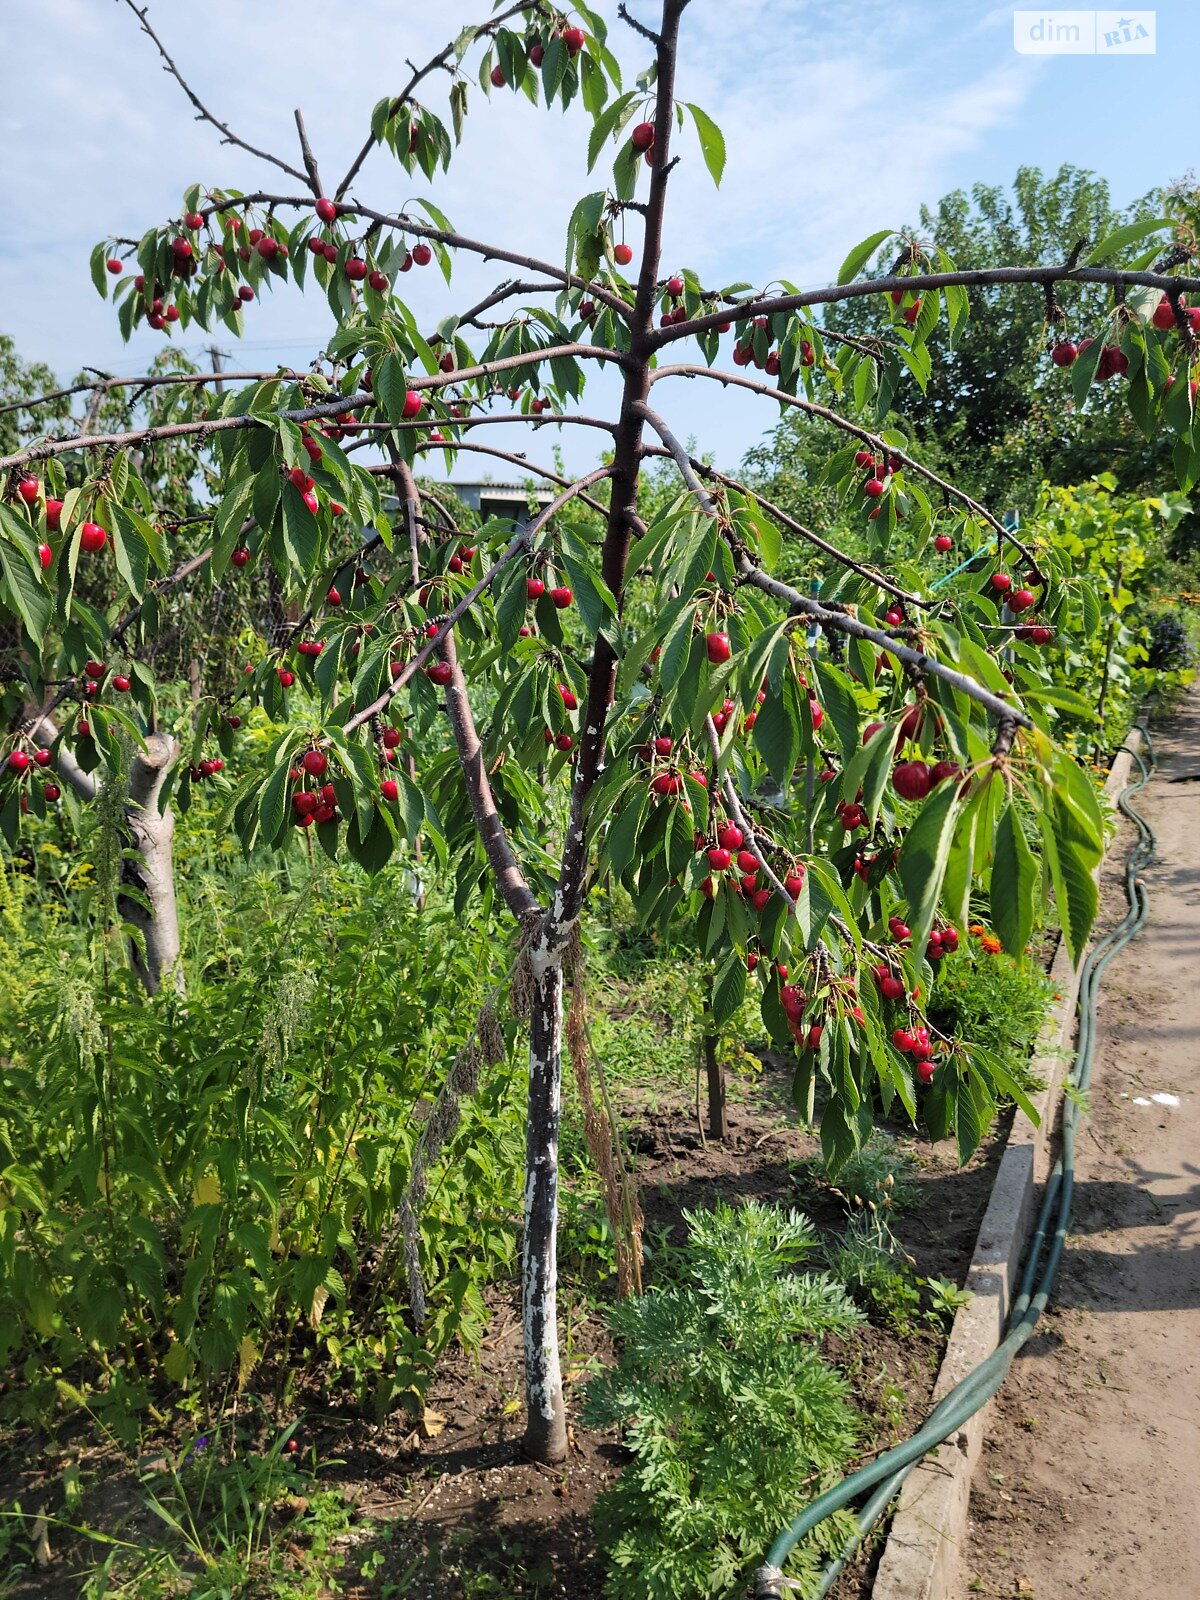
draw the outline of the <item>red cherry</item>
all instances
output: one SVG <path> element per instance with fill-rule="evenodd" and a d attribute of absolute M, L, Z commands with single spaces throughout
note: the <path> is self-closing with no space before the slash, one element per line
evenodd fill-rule
<path fill-rule="evenodd" d="M 317 199 L 314 209 L 319 219 L 326 224 L 332 223 L 336 218 L 338 213 L 336 203 L 328 198 L 322 197 Z"/>
<path fill-rule="evenodd" d="M 49 766 L 52 761 L 52 752 L 47 748 L 39 748 L 35 753 L 33 759 L 38 766 L 44 768 Z"/>
<path fill-rule="evenodd" d="M 22 773 L 29 767 L 31 758 L 25 751 L 17 749 L 12 751 L 8 758 L 7 764 L 10 769 L 18 774 Z"/>
<path fill-rule="evenodd" d="M 318 500 L 314 491 L 310 489 L 304 493 L 302 497 L 305 504 L 311 513 L 315 516 L 318 510 Z"/>
<path fill-rule="evenodd" d="M 114 674 L 111 680 L 112 685 L 115 690 L 123 693 L 128 692 L 131 686 L 131 679 L 127 676 L 120 674 Z"/>
<path fill-rule="evenodd" d="M 490 80 L 493 86 L 498 88 L 504 86 L 506 82 L 503 67 L 498 63 L 491 68 L 490 76 Z"/>
<path fill-rule="evenodd" d="M 264 234 L 256 243 L 257 252 L 261 258 L 267 261 L 274 260 L 280 249 L 279 243 L 272 235 Z"/>
<path fill-rule="evenodd" d="M 823 723 L 824 719 L 824 711 L 820 704 L 814 699 L 810 697 L 809 704 L 810 714 L 814 731 L 819 730 Z"/>
<path fill-rule="evenodd" d="M 25 476 L 18 482 L 17 491 L 21 499 L 27 504 L 33 504 L 38 499 L 40 491 L 40 481 L 34 476 Z"/>
<path fill-rule="evenodd" d="M 583 29 L 576 27 L 570 27 L 565 30 L 562 36 L 569 55 L 573 58 L 578 55 L 585 42 L 586 36 Z"/>
<path fill-rule="evenodd" d="M 573 746 L 573 739 L 571 735 L 564 732 L 557 735 L 554 742 L 557 748 L 561 751 L 565 752 L 570 750 Z"/>
<path fill-rule="evenodd" d="M 381 293 L 387 290 L 389 286 L 389 280 L 385 274 L 378 270 L 374 270 L 369 274 L 368 281 L 369 286 L 375 291 Z"/>
<path fill-rule="evenodd" d="M 425 667 L 425 673 L 434 684 L 441 686 L 449 685 L 453 675 L 452 669 L 449 663 L 444 661 L 436 661 Z"/>
<path fill-rule="evenodd" d="M 937 536 L 934 542 L 936 550 L 940 553 L 946 553 L 953 549 L 953 540 L 951 536 L 943 534 Z"/>
<path fill-rule="evenodd" d="M 328 769 L 328 759 L 322 751 L 310 749 L 304 755 L 302 759 L 302 765 L 305 772 L 309 775 L 315 777 L 323 777 Z"/>
<path fill-rule="evenodd" d="M 77 725 L 77 733 L 80 738 L 88 738 L 92 735 L 89 722 L 85 720 L 80 720 Z"/>
<path fill-rule="evenodd" d="M 905 307 L 902 313 L 903 320 L 910 326 L 914 325 L 919 314 L 921 306 L 921 298 L 918 296 L 911 305 Z"/>
<path fill-rule="evenodd" d="M 765 910 L 770 901 L 773 892 L 768 888 L 763 888 L 756 891 L 751 897 L 754 908 L 761 913 Z"/>
<path fill-rule="evenodd" d="M 295 683 L 295 677 L 291 670 L 286 668 L 277 668 L 277 674 L 278 680 L 284 688 L 289 688 Z"/>
<path fill-rule="evenodd" d="M 864 492 L 868 498 L 876 499 L 882 496 L 884 492 L 884 484 L 879 478 L 873 477 L 866 481 L 864 485 Z"/>
<path fill-rule="evenodd" d="M 367 263 L 358 257 L 351 257 L 346 260 L 344 267 L 345 277 L 354 282 L 360 282 L 366 279 L 368 275 Z"/>
<path fill-rule="evenodd" d="M 248 303 L 255 298 L 255 291 L 249 284 L 242 284 L 238 290 L 238 297 L 243 303 Z"/>
<path fill-rule="evenodd" d="M 191 242 L 182 236 L 178 236 L 172 241 L 171 250 L 177 260 L 189 260 L 193 254 L 193 248 Z"/>
<path fill-rule="evenodd" d="M 53 559 L 53 552 L 51 546 L 45 543 L 40 543 L 37 548 L 37 551 L 41 568 L 44 572 L 51 566 Z"/>
<path fill-rule="evenodd" d="M 924 761 L 899 762 L 892 771 L 892 784 L 896 791 L 902 798 L 912 801 L 923 799 L 929 792 L 931 786 L 930 769 Z"/>
<path fill-rule="evenodd" d="M 1059 341 L 1051 348 L 1051 358 L 1054 364 L 1062 368 L 1070 367 L 1076 361 L 1080 348 L 1070 341 Z"/>
<path fill-rule="evenodd" d="M 706 636 L 706 649 L 709 661 L 714 664 L 721 664 L 730 660 L 732 652 L 729 636 L 722 632 L 709 632 Z"/>
<path fill-rule="evenodd" d="M 80 549 L 90 553 L 96 553 L 103 549 L 107 542 L 107 533 L 103 528 L 93 522 L 83 522 L 80 531 Z"/>
<path fill-rule="evenodd" d="M 53 803 L 59 800 L 61 796 L 61 790 L 57 784 L 50 783 L 43 786 L 43 797 L 46 802 Z"/>
<path fill-rule="evenodd" d="M 411 252 L 412 261 L 418 266 L 427 266 L 432 259 L 432 248 L 427 244 L 422 242 L 414 246 Z"/>
<path fill-rule="evenodd" d="M 923 1085 L 927 1086 L 932 1083 L 936 1070 L 934 1064 L 931 1060 L 924 1059 L 917 1062 L 916 1067 L 916 1075 L 919 1082 Z"/>
<path fill-rule="evenodd" d="M 1019 614 L 1030 608 L 1035 602 L 1036 596 L 1027 588 L 1021 588 L 1010 595 L 1008 602 L 1009 607 L 1012 612 Z"/>
<path fill-rule="evenodd" d="M 736 859 L 739 870 L 744 874 L 753 875 L 757 873 L 760 864 L 757 857 L 749 850 L 743 849 L 738 852 Z"/>
<path fill-rule="evenodd" d="M 423 407 L 423 399 L 419 393 L 411 390 L 406 392 L 406 394 L 402 407 L 402 417 L 407 420 L 411 420 L 420 414 Z"/>
<path fill-rule="evenodd" d="M 614 247 L 613 254 L 616 264 L 622 266 L 628 265 L 633 260 L 633 250 L 628 244 L 620 243 Z"/>
<path fill-rule="evenodd" d="M 232 552 L 230 558 L 232 564 L 239 568 L 245 567 L 250 560 L 251 553 L 247 547 L 237 547 Z"/>
<path fill-rule="evenodd" d="M 785 877 L 784 884 L 788 894 L 794 899 L 798 897 L 803 889 L 804 879 L 804 871 L 803 867 L 797 867 Z"/>
<path fill-rule="evenodd" d="M 733 823 L 726 822 L 717 828 L 717 840 L 719 845 L 732 851 L 737 851 L 742 844 L 744 837 L 742 829 Z"/>
<path fill-rule="evenodd" d="M 528 54 L 530 62 L 534 67 L 540 67 L 544 59 L 544 46 L 539 42 L 531 46 Z"/>
<path fill-rule="evenodd" d="M 993 589 L 1000 593 L 1007 593 L 1011 587 L 1012 581 L 1010 576 L 1001 572 L 996 572 L 991 575 L 990 582 Z"/>
<path fill-rule="evenodd" d="M 961 769 L 957 763 L 949 760 L 943 760 L 936 763 L 930 770 L 930 786 L 932 787 L 948 779 L 960 777 Z"/>
<path fill-rule="evenodd" d="M 121 274 L 124 270 L 124 266 L 122 261 L 116 258 L 109 258 L 106 262 L 106 268 L 110 274 L 117 275 Z"/>
<path fill-rule="evenodd" d="M 529 577 L 526 582 L 527 598 L 532 601 L 541 597 L 545 589 L 545 585 L 542 579 L 535 577 Z"/>
<path fill-rule="evenodd" d="M 708 850 L 707 856 L 710 866 L 716 871 L 724 871 L 728 869 L 732 860 L 731 852 L 726 848 L 717 847 Z"/>
<path fill-rule="evenodd" d="M 910 1053 L 913 1048 L 915 1041 L 911 1032 L 907 1029 L 897 1028 L 892 1034 L 892 1042 L 897 1049 L 903 1053 Z"/>
<path fill-rule="evenodd" d="M 561 609 L 569 608 L 573 601 L 573 590 L 568 586 L 559 586 L 550 591 L 552 601 L 556 608 Z"/>

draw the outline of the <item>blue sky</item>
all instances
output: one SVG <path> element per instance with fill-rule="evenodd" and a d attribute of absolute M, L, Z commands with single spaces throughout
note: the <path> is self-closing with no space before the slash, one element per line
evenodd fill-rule
<path fill-rule="evenodd" d="M 1197 13 L 1189 0 L 1157 7 L 1158 54 L 1132 58 L 1019 56 L 1012 46 L 1012 9 L 964 0 L 693 0 L 684 18 L 680 95 L 703 105 L 724 129 L 731 155 L 722 190 L 714 191 L 691 142 L 675 175 L 666 265 L 691 265 L 708 281 L 824 281 L 861 236 L 916 220 L 919 204 L 976 181 L 1007 183 L 1023 162 L 1052 170 L 1067 161 L 1105 174 L 1120 205 L 1193 165 L 1194 69 Z M 269 173 L 197 121 L 122 0 L 40 0 L 0 15 L 0 329 L 65 376 L 86 362 L 120 374 L 142 370 L 160 340 L 146 332 L 124 347 L 111 311 L 91 289 L 86 255 L 104 234 L 134 234 L 179 211 L 181 190 L 192 181 L 257 188 Z M 335 7 L 322 0 L 151 0 L 151 19 L 204 100 L 241 135 L 296 162 L 292 106 L 301 105 L 324 172 L 341 172 L 361 140 L 373 102 L 402 84 L 405 57 L 423 60 L 487 7 L 446 0 L 418 7 L 376 0 Z M 506 93 L 485 104 L 475 90 L 464 144 L 436 198 L 461 229 L 558 261 L 573 199 L 597 185 L 585 174 L 586 119 L 547 114 Z M 663 385 L 656 399 L 677 430 L 730 467 L 778 418 L 767 403 L 700 383 Z M 240 351 L 222 328 L 216 336 L 236 366 L 303 365 L 331 331 L 323 299 L 288 288 L 255 305 Z M 406 281 L 417 315 L 430 323 L 493 285 L 504 273 L 465 262 L 448 292 L 433 268 Z M 394 208 L 419 189 L 382 152 L 372 157 L 354 191 L 366 202 Z M 641 45 L 616 18 L 616 0 L 597 0 L 624 62 L 634 71 L 644 62 Z M 552 436 L 492 429 L 492 441 L 548 463 Z M 566 462 L 579 469 L 594 461 L 595 435 L 563 433 Z M 613 388 L 601 385 L 586 404 L 594 412 L 611 402 Z M 208 340 L 194 327 L 180 341 L 193 354 Z M 632 0 L 635 13 L 653 21 L 654 0 Z M 465 457 L 455 475 L 474 475 Z"/>

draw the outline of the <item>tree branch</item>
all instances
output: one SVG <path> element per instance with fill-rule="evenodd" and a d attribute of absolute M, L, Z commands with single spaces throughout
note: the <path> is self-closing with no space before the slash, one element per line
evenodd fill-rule
<path fill-rule="evenodd" d="M 305 169 L 315 198 L 322 198 L 323 192 L 318 166 L 309 142 L 301 110 L 296 107 L 294 114 Z"/>
<path fill-rule="evenodd" d="M 963 505 L 1021 553 L 1025 560 L 1035 563 L 1033 553 L 984 506 L 969 495 L 916 460 L 902 449 L 887 444 L 876 434 L 842 416 L 831 408 L 737 374 L 693 364 L 676 364 L 658 368 L 651 377 L 652 384 L 665 377 L 703 378 L 743 388 L 826 421 L 887 457 L 894 457 L 920 477 Z"/>
<path fill-rule="evenodd" d="M 386 708 L 399 692 L 440 646 L 462 616 L 482 593 L 493 583 L 500 572 L 520 551 L 528 547 L 542 528 L 555 514 L 592 483 L 611 475 L 613 469 L 604 465 L 569 486 L 524 529 L 515 535 L 501 555 L 477 582 L 454 606 L 439 626 L 436 634 L 428 639 L 413 658 L 408 661 L 375 702 L 352 716 L 343 726 L 343 731 L 348 734 Z"/>
<path fill-rule="evenodd" d="M 153 426 L 114 434 L 79 435 L 44 442 L 0 459 L 0 472 L 16 466 L 68 453 L 76 449 L 121 448 L 158 440 L 263 426 L 262 420 L 248 414 Z M 613 362 L 624 368 L 630 359 L 626 353 L 593 346 L 570 344 L 505 357 L 448 374 L 414 375 L 407 380 L 414 390 L 438 389 L 475 378 L 528 366 L 563 355 Z M 301 408 L 276 413 L 278 417 L 297 422 L 327 418 L 351 409 L 378 405 L 371 391 L 363 390 L 350 395 L 342 395 Z"/>
<path fill-rule="evenodd" d="M 922 599 L 901 588 L 875 569 L 857 562 L 822 537 L 806 527 L 760 493 L 694 457 L 689 457 L 696 474 L 753 497 L 762 508 L 783 527 L 805 539 L 847 568 L 857 573 L 884 591 L 909 604 L 928 609 L 936 603 Z M 672 452 L 665 447 L 644 446 L 644 454 L 673 459 Z"/>
<path fill-rule="evenodd" d="M 456 40 L 448 44 L 423 67 L 414 70 L 409 82 L 389 107 L 389 118 L 395 115 L 410 98 L 417 85 L 427 76 L 446 65 L 455 52 Z M 337 188 L 335 198 L 339 200 L 343 197 L 367 158 L 378 142 L 372 134 L 359 151 Z M 507 20 L 529 8 L 529 0 L 521 1 L 477 28 L 475 36 L 480 37 L 493 32 Z"/>
<path fill-rule="evenodd" d="M 792 612 L 811 616 L 823 626 L 869 641 L 914 670 L 937 677 L 968 696 L 1000 719 L 1010 719 L 1021 726 L 1033 726 L 1011 703 L 983 688 L 973 679 L 897 641 L 888 634 L 864 624 L 844 612 L 833 611 L 759 569 L 729 537 L 722 526 L 722 533 L 733 552 L 736 568 L 744 581 L 788 605 Z M 639 411 L 675 457 L 681 474 L 705 514 L 721 522 L 719 509 L 694 472 L 686 449 L 657 414 L 643 403 Z"/>
<path fill-rule="evenodd" d="M 164 64 L 164 69 L 173 76 L 197 112 L 197 119 L 209 122 L 221 132 L 224 142 L 241 148 L 250 154 L 271 164 L 303 182 L 307 181 L 305 174 L 281 159 L 250 144 L 238 136 L 206 107 L 183 77 L 175 62 L 148 21 L 148 5 L 140 8 L 131 0 L 124 0 L 127 6 L 139 20 L 142 30 L 156 46 Z"/>
<path fill-rule="evenodd" d="M 1004 267 L 911 275 L 890 274 L 885 277 L 747 301 L 736 307 L 736 320 L 891 292 L 894 288 L 916 294 L 951 286 L 990 287 L 1006 284 L 1043 285 L 1062 282 L 1151 287 L 1166 292 L 1200 293 L 1200 278 L 1169 277 L 1157 272 L 1144 272 L 1110 268 L 1076 268 L 1060 265 L 1051 267 Z M 680 339 L 715 330 L 730 317 L 730 309 L 724 309 L 652 332 L 651 341 L 655 350 Z"/>

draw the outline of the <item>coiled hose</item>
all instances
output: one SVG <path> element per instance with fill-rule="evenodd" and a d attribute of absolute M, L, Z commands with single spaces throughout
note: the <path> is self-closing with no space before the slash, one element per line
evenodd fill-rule
<path fill-rule="evenodd" d="M 842 1570 L 900 1490 L 910 1471 L 925 1455 L 949 1438 L 1000 1389 L 1017 1353 L 1033 1334 L 1051 1293 L 1069 1228 L 1074 1184 L 1075 1141 L 1094 1061 L 1097 991 L 1108 961 L 1140 931 L 1148 915 L 1147 893 L 1141 874 L 1153 858 L 1156 845 L 1155 832 L 1129 801 L 1149 783 L 1155 767 L 1152 742 L 1145 727 L 1137 723 L 1149 759 L 1129 749 L 1140 771 L 1118 797 L 1118 807 L 1139 832 L 1124 869 L 1128 912 L 1092 949 L 1082 967 L 1078 1001 L 1078 1039 L 1063 1109 L 1060 1152 L 1048 1180 L 1003 1343 L 940 1402 L 917 1433 L 817 1497 L 774 1542 L 754 1580 L 754 1600 L 782 1600 L 785 1592 L 799 1587 L 781 1570 L 794 1546 L 826 1517 L 873 1490 L 857 1514 L 857 1530 L 839 1557 L 826 1566 L 812 1600 L 826 1596 Z"/>

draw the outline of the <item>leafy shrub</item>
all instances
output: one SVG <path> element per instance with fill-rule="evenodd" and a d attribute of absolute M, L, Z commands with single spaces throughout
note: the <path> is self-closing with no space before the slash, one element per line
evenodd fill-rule
<path fill-rule="evenodd" d="M 822 1335 L 851 1330 L 862 1318 L 838 1283 L 827 1273 L 789 1271 L 816 1248 L 816 1234 L 803 1215 L 756 1203 L 686 1215 L 690 1233 L 681 1261 L 684 1281 L 612 1307 L 607 1316 L 623 1350 L 615 1368 L 588 1384 L 583 1417 L 591 1427 L 621 1426 L 634 1460 L 594 1505 L 594 1523 L 608 1569 L 606 1593 L 614 1600 L 677 1600 L 681 1596 L 737 1597 L 770 1532 L 794 1516 L 798 1494 L 815 1494 L 839 1475 L 856 1442 L 858 1425 L 846 1381 L 817 1351 Z M 844 1513 L 828 1520 L 796 1550 L 788 1566 L 792 1577 L 811 1579 L 823 1555 L 841 1547 L 852 1524 Z"/>
<path fill-rule="evenodd" d="M 1176 610 L 1163 610 L 1151 620 L 1147 650 L 1147 665 L 1156 672 L 1184 672 L 1194 667 L 1196 653 L 1183 620 Z"/>

